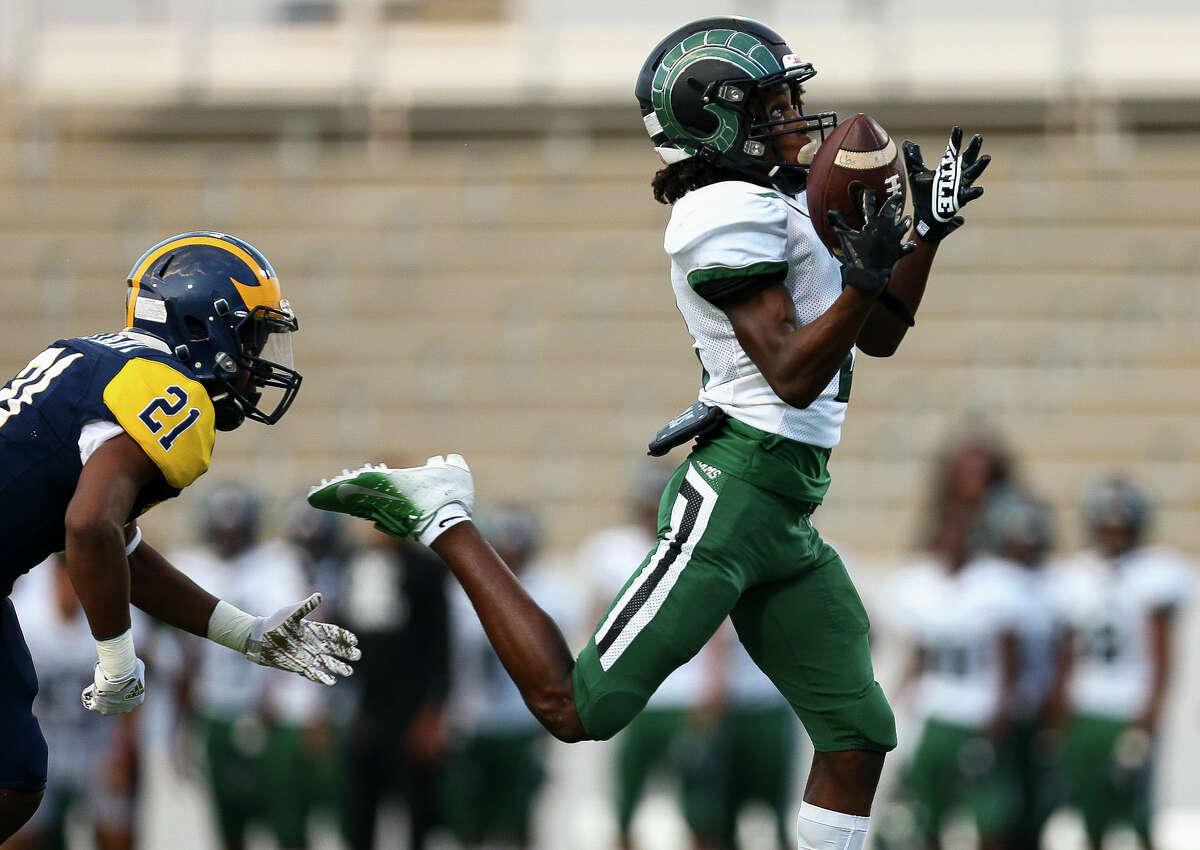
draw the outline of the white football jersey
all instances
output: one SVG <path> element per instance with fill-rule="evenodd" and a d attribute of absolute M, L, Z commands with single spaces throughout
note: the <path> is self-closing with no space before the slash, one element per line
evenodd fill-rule
<path fill-rule="evenodd" d="M 999 702 L 1001 682 L 1000 639 L 1007 632 L 1017 632 L 1022 610 L 1023 590 L 1011 567 L 991 556 L 980 556 L 953 573 L 922 570 L 914 573 L 915 587 L 903 596 L 913 619 L 912 636 L 924 652 L 925 664 L 916 690 L 919 715 L 970 728 L 981 728 L 991 720 Z"/>
<path fill-rule="evenodd" d="M 1189 597 L 1193 580 L 1190 566 L 1178 553 L 1161 547 L 1142 547 L 1113 562 L 1093 551 L 1081 552 L 1064 560 L 1054 572 L 1054 597 L 1059 613 L 1074 633 L 1074 665 L 1068 693 L 1072 706 L 1079 711 L 1119 719 L 1132 719 L 1144 708 L 1150 692 L 1152 673 L 1148 630 L 1149 618 L 1156 609 L 1178 607 Z"/>
<path fill-rule="evenodd" d="M 1021 600 L 1016 628 L 1020 644 L 1020 663 L 1017 686 L 1018 690 L 1015 711 L 1026 719 L 1038 713 L 1044 705 L 1053 687 L 1055 671 L 1055 646 L 1059 631 L 1059 616 L 1050 590 L 1051 581 L 1045 569 L 1031 569 L 1012 562 L 1006 562 L 1012 571 L 1014 581 Z"/>
<path fill-rule="evenodd" d="M 839 442 L 855 354 L 851 349 L 846 364 L 808 408 L 800 409 L 782 402 L 743 349 L 725 312 L 707 299 L 734 292 L 745 280 L 784 273 L 784 282 L 793 297 L 798 327 L 810 323 L 827 311 L 842 290 L 840 264 L 819 240 L 809 218 L 805 196 L 791 197 L 764 187 L 740 181 L 724 181 L 691 191 L 676 202 L 663 240 L 670 258 L 673 290 L 705 373 L 699 399 L 756 428 L 814 446 L 831 448 Z"/>

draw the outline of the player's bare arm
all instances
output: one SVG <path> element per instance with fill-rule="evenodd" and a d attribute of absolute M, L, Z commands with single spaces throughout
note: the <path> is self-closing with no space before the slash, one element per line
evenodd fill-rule
<path fill-rule="evenodd" d="M 1151 661 L 1150 688 L 1146 703 L 1139 713 L 1137 724 L 1150 734 L 1154 734 L 1157 730 L 1169 682 L 1172 658 L 1171 636 L 1175 610 L 1169 607 L 1155 609 L 1147 618 L 1147 629 Z"/>
<path fill-rule="evenodd" d="M 1068 702 L 1068 686 L 1075 667 L 1074 649 L 1075 639 L 1075 631 L 1069 627 L 1060 627 L 1055 639 L 1054 658 L 1054 673 L 1053 680 L 1044 710 L 1044 724 L 1047 728 L 1060 731 L 1064 729 L 1068 718 L 1069 707 Z"/>
<path fill-rule="evenodd" d="M 783 284 L 773 285 L 731 304 L 721 304 L 741 345 L 780 399 L 793 407 L 806 408 L 819 396 L 839 369 L 860 334 L 880 292 L 885 288 L 898 260 L 914 251 L 914 244 L 902 240 L 909 227 L 909 218 L 901 218 L 900 197 L 891 198 L 877 211 L 873 192 L 866 191 L 863 198 L 864 224 L 862 230 L 850 230 L 841 214 L 831 213 L 831 223 L 841 240 L 845 255 L 843 270 L 844 289 L 825 313 L 809 324 L 797 328 L 792 295 Z"/>
<path fill-rule="evenodd" d="M 218 598 L 202 588 L 168 562 L 166 558 L 147 542 L 142 542 L 128 558 L 131 583 L 131 602 L 142 611 L 170 625 L 192 634 L 205 637 L 214 610 L 218 602 Z"/>
<path fill-rule="evenodd" d="M 1000 673 L 995 711 L 989 724 L 989 731 L 994 741 L 1000 741 L 1008 730 L 1014 710 L 1014 704 L 1020 667 L 1020 641 L 1016 632 L 1008 630 L 997 637 Z"/>
<path fill-rule="evenodd" d="M 158 470 L 131 437 L 123 434 L 108 441 L 95 451 L 83 469 L 65 516 L 66 540 L 65 558 L 67 570 L 95 637 L 100 640 L 113 638 L 129 630 L 130 574 L 126 554 L 125 524 L 140 490 L 155 478 Z"/>
<path fill-rule="evenodd" d="M 916 250 L 896 263 L 887 291 L 909 315 L 903 316 L 897 309 L 881 309 L 872 311 L 857 342 L 859 349 L 870 356 L 887 357 L 897 350 L 919 308 L 937 249 L 942 239 L 962 226 L 964 219 L 959 213 L 963 206 L 982 195 L 983 187 L 973 185 L 990 163 L 990 155 L 980 155 L 982 136 L 976 134 L 964 150 L 961 128 L 954 126 L 942 159 L 935 172 L 925 165 L 919 146 L 911 141 L 904 141 L 903 151 L 913 205 L 914 230 Z"/>
<path fill-rule="evenodd" d="M 887 291 L 904 306 L 914 319 L 923 297 L 928 278 L 937 249 L 937 244 L 917 239 L 914 251 L 900 260 L 893 269 Z M 871 310 L 855 342 L 859 350 L 872 357 L 888 357 L 895 353 L 910 327 L 908 321 L 895 310 L 882 308 Z"/>
<path fill-rule="evenodd" d="M 783 284 L 777 284 L 732 304 L 723 305 L 741 345 L 777 395 L 788 404 L 800 408 L 807 408 L 836 374 L 859 334 L 876 301 L 872 295 L 847 287 L 827 312 L 810 324 L 797 327 L 792 297 Z"/>

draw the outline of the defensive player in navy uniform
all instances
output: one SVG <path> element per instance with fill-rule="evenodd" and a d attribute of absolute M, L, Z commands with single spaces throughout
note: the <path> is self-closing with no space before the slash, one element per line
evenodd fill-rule
<path fill-rule="evenodd" d="M 38 689 L 35 671 L 9 596 L 14 580 L 54 552 L 64 552 L 67 570 L 96 642 L 98 661 L 82 697 L 84 708 L 106 715 L 126 713 L 145 698 L 144 664 L 137 657 L 130 622 L 130 603 L 164 622 L 232 648 L 256 663 L 292 671 L 329 686 L 359 657 L 355 635 L 336 626 L 302 619 L 321 601 L 317 593 L 266 618 L 248 614 L 200 589 L 143 540 L 136 518 L 158 502 L 176 496 L 208 469 L 216 431 L 236 429 L 246 418 L 274 425 L 291 405 L 302 378 L 292 367 L 290 335 L 298 324 L 268 260 L 249 244 L 226 234 L 199 232 L 169 238 L 142 255 L 129 274 L 125 330 L 57 341 L 36 356 L 0 392 L 0 523 L 7 550 L 0 570 L 0 843 L 13 834 L 37 809 L 47 780 L 47 746 L 30 707 Z"/>
<path fill-rule="evenodd" d="M 374 519 L 393 535 L 414 535 L 445 560 L 472 600 L 495 649 L 538 720 L 561 740 L 606 739 L 629 723 L 668 674 L 695 654 L 728 615 L 749 653 L 791 703 L 813 740 L 814 756 L 797 828 L 799 848 L 862 850 L 884 754 L 896 746 L 894 717 L 870 664 L 867 615 L 838 553 L 823 540 L 810 519 L 831 484 L 827 459 L 840 438 L 857 350 L 876 357 L 893 354 L 914 319 L 939 242 L 964 223 L 958 209 L 983 192 L 972 184 L 988 163 L 978 136 L 962 148 L 960 128 L 953 131 L 937 181 L 914 144 L 904 144 L 914 218 L 903 217 L 898 194 L 875 209 L 873 193 L 864 192 L 864 227 L 855 231 L 834 217 L 846 261 L 842 265 L 818 239 L 803 193 L 811 154 L 837 119 L 832 113 L 806 113 L 801 85 L 816 74 L 775 32 L 747 18 L 710 18 L 689 23 L 665 38 L 646 59 L 636 87 L 644 126 L 665 166 L 651 183 L 655 198 L 673 206 L 663 245 L 671 260 L 671 286 L 704 371 L 697 405 L 664 429 L 655 451 L 700 439 L 668 484 L 661 501 L 656 545 L 637 568 L 576 660 L 556 628 L 467 521 L 474 490 L 465 462 L 456 454 L 414 470 L 366 470 L 327 482 L 309 497 L 314 505 Z"/>

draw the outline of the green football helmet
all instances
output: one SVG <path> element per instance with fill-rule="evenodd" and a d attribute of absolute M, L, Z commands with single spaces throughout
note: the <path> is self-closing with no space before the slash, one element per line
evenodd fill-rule
<path fill-rule="evenodd" d="M 1146 493 L 1123 475 L 1114 475 L 1106 479 L 1092 484 L 1085 489 L 1081 506 L 1084 522 L 1090 536 L 1095 539 L 1106 528 L 1122 530 L 1127 536 L 1130 546 L 1138 545 L 1143 539 L 1150 524 L 1151 504 Z"/>
<path fill-rule="evenodd" d="M 973 542 L 976 547 L 1010 557 L 1018 553 L 1022 555 L 1018 560 L 1038 563 L 1053 544 L 1055 533 L 1052 510 L 1047 503 L 1015 488 L 1001 489 L 989 497 L 978 521 Z"/>
<path fill-rule="evenodd" d="M 799 120 L 768 120 L 752 116 L 749 106 L 756 93 L 786 82 L 797 88 L 817 73 L 810 63 L 800 61 L 780 35 L 759 22 L 739 17 L 715 17 L 694 21 L 672 32 L 655 47 L 641 69 L 635 89 L 646 128 L 662 161 L 668 165 L 696 156 L 792 195 L 804 187 L 809 162 L 783 162 L 777 142 L 780 136 L 793 133 L 819 133 L 820 141 L 838 124 L 835 112 L 800 115 Z"/>

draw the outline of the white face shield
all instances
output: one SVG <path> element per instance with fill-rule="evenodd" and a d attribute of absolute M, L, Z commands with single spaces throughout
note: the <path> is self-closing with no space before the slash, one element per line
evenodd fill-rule
<path fill-rule="evenodd" d="M 240 360 L 250 376 L 250 385 L 243 391 L 233 390 L 247 418 L 270 424 L 277 422 L 291 405 L 301 382 L 301 376 L 294 368 L 292 335 L 298 328 L 297 321 L 287 302 L 282 300 L 280 308 L 261 306 L 254 308 L 238 328 L 238 337 L 241 344 Z"/>
<path fill-rule="evenodd" d="M 294 368 L 294 361 L 292 335 L 295 331 L 295 328 L 287 330 L 271 330 L 266 342 L 258 356 L 262 360 L 270 362 L 290 370 Z"/>

